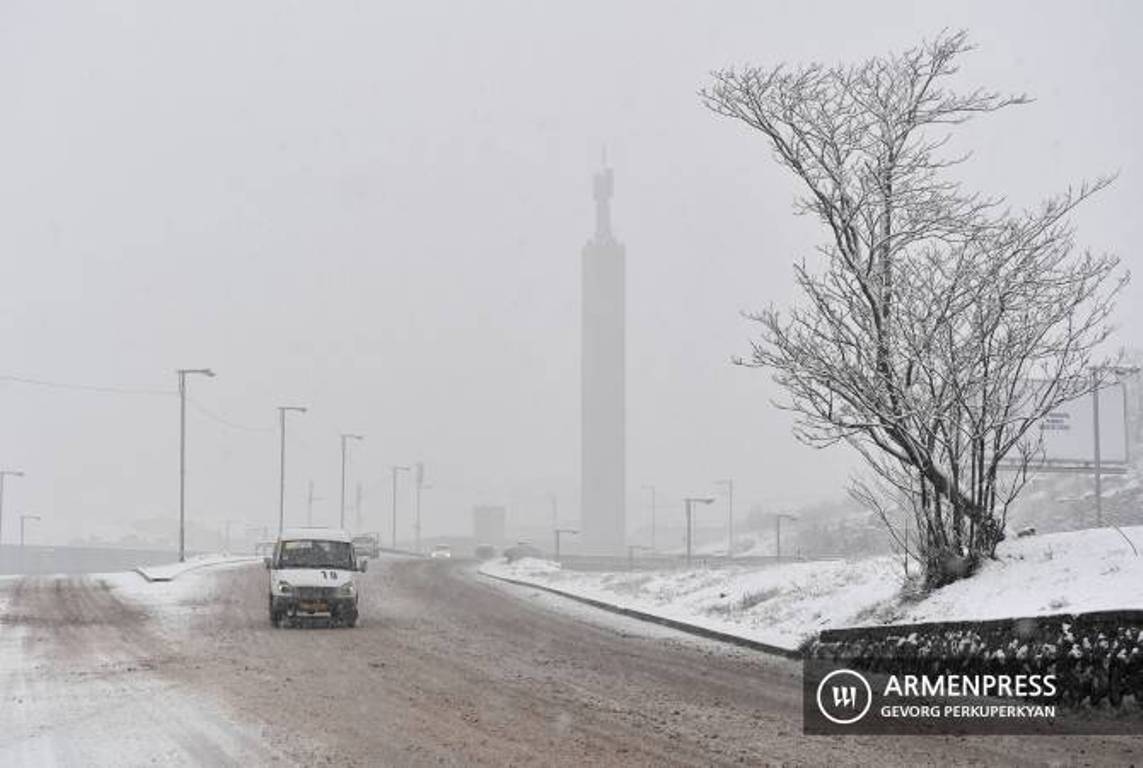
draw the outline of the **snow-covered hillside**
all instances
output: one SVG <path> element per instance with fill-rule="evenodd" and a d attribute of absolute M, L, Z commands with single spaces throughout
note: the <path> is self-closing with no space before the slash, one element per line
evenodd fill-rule
<path fill-rule="evenodd" d="M 565 571 L 548 561 L 493 562 L 483 566 L 484 573 L 525 581 L 792 649 L 822 629 L 857 625 L 1002 618 L 1113 609 L 1143 609 L 1143 558 L 1135 555 L 1130 544 L 1115 529 L 1105 528 L 1029 537 L 1002 543 L 997 561 L 989 562 L 973 577 L 921 597 L 904 576 L 899 559 L 881 556 L 864 560 L 788 563 L 758 568 L 646 572 L 588 573 Z M 1124 529 L 1126 536 L 1143 549 L 1143 526 Z"/>

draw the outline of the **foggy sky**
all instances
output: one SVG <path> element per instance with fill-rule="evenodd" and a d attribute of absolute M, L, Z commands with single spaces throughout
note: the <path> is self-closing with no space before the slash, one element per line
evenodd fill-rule
<path fill-rule="evenodd" d="M 190 380 L 193 400 L 237 428 L 189 410 L 188 516 L 208 525 L 228 519 L 264 526 L 277 518 L 277 405 L 309 406 L 290 420 L 287 522 L 303 522 L 306 481 L 318 486 L 317 522 L 335 522 L 339 431 L 364 433 L 350 480 L 364 482 L 367 528 L 388 531 L 389 464 L 426 461 L 425 532 L 466 531 L 472 503 L 508 503 L 514 519 L 548 519 L 547 492 L 557 493 L 565 521 L 578 520 L 580 249 L 592 231 L 591 179 L 604 145 L 615 174 L 614 225 L 628 258 L 628 519 L 643 516 L 646 483 L 657 483 L 664 507 L 732 475 L 740 509 L 839 496 L 855 462 L 847 450 L 812 451 L 792 441 L 789 416 L 768 405 L 778 392 L 765 373 L 730 366 L 756 332 L 738 312 L 792 299 L 792 261 L 811 254 L 821 232 L 790 212 L 794 188 L 759 137 L 704 111 L 695 95 L 713 68 L 732 64 L 851 60 L 906 47 L 945 28 L 967 27 L 979 49 L 963 61 L 962 83 L 1031 94 L 1037 101 L 973 123 L 954 144 L 976 154 L 958 173 L 971 185 L 1024 206 L 1088 177 L 1119 170 L 1118 183 L 1089 203 L 1078 218 L 1080 244 L 1117 253 L 1138 272 L 1143 180 L 1139 12 L 1133 4 L 995 3 L 906 4 L 413 2 L 397 3 L 7 2 L 0 8 L 0 375 L 143 390 L 175 390 L 175 368 L 213 366 L 219 378 Z M 41 514 L 30 539 L 61 542 L 85 534 L 117 535 L 138 519 L 177 516 L 177 401 L 172 395 L 61 390 L 0 381 L 0 465 L 29 473 L 7 483 L 4 540 L 14 542 L 19 512 Z M 1143 346 L 1138 282 L 1120 302 L 1121 344 Z M 401 536 L 409 536 L 410 507 L 403 490 Z"/>

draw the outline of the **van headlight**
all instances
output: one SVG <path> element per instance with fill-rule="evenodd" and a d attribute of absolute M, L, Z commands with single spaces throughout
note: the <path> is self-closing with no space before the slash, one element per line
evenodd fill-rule
<path fill-rule="evenodd" d="M 289 583 L 285 581 L 279 581 L 277 584 L 278 591 L 282 594 L 289 594 L 293 591 L 293 587 Z"/>
<path fill-rule="evenodd" d="M 338 589 L 338 596 L 353 596 L 355 593 L 355 585 L 351 580 L 339 586 Z"/>

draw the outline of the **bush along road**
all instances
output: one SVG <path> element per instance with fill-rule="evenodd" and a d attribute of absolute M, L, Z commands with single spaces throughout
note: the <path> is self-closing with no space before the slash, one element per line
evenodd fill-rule
<path fill-rule="evenodd" d="M 950 622 L 827 630 L 804 647 L 807 658 L 842 662 L 874 672 L 960 674 L 988 669 L 1027 674 L 1056 674 L 1057 702 L 1067 707 L 1099 707 L 1105 702 L 1117 708 L 1134 701 L 1134 706 L 1143 707 L 1143 611 L 1112 611 L 971 622 Z"/>

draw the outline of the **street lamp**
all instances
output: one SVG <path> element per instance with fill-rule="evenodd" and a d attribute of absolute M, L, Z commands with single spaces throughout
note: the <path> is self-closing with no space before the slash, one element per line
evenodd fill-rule
<path fill-rule="evenodd" d="M 3 518 L 3 504 L 4 480 L 6 476 L 23 477 L 24 475 L 23 471 L 15 470 L 0 470 L 0 544 L 2 544 L 2 538 L 3 528 L 2 524 Z"/>
<path fill-rule="evenodd" d="M 1094 467 L 1097 526 L 1102 526 L 1103 522 L 1102 507 L 1102 472 L 1099 413 L 1099 370 L 1107 370 L 1121 379 L 1129 375 L 1136 375 L 1141 371 L 1139 366 L 1098 366 L 1091 369 L 1094 448 Z M 1126 388 L 1124 384 L 1124 399 L 1125 443 L 1129 444 L 1127 436 Z"/>
<path fill-rule="evenodd" d="M 345 501 L 347 440 L 353 440 L 360 441 L 364 440 L 364 436 L 350 433 L 343 433 L 340 435 L 341 455 L 341 477 L 340 500 L 340 510 L 339 527 L 344 530 L 345 524 Z"/>
<path fill-rule="evenodd" d="M 280 487 L 279 510 L 279 538 L 284 528 L 285 472 L 286 452 L 286 412 L 306 413 L 307 408 L 296 406 L 279 406 L 280 436 Z"/>
<path fill-rule="evenodd" d="M 579 531 L 577 529 L 563 528 L 556 527 L 553 529 L 555 542 L 555 559 L 558 564 L 560 561 L 560 540 L 561 534 L 567 534 L 578 535 Z"/>
<path fill-rule="evenodd" d="M 392 481 L 392 508 L 391 531 L 391 541 L 393 550 L 397 548 L 397 528 L 396 524 L 397 516 L 397 473 L 400 471 L 409 471 L 413 467 L 402 465 L 391 465 Z"/>
<path fill-rule="evenodd" d="M 777 513 L 776 518 L 776 559 L 780 561 L 781 557 L 781 523 L 783 519 L 795 521 L 799 518 L 795 515 L 784 513 Z"/>
<path fill-rule="evenodd" d="M 733 504 L 734 498 L 734 482 L 732 478 L 728 479 L 715 481 L 715 485 L 720 486 L 725 486 L 728 491 L 728 551 L 727 553 L 728 559 L 733 557 L 734 547 L 734 537 L 733 518 L 734 508 Z"/>
<path fill-rule="evenodd" d="M 307 505 L 307 526 L 312 526 L 312 519 L 313 505 L 314 501 L 322 501 L 324 499 L 315 495 L 314 490 L 314 484 L 312 479 L 308 482 Z"/>
<path fill-rule="evenodd" d="M 40 521 L 41 517 L 29 514 L 22 514 L 20 517 L 20 548 L 23 549 L 25 541 L 25 521 L 30 520 Z"/>
<path fill-rule="evenodd" d="M 692 557 L 692 505 L 697 503 L 708 505 L 713 503 L 715 499 L 711 497 L 688 497 L 684 499 L 685 505 L 686 527 L 686 563 L 689 568 Z"/>
<path fill-rule="evenodd" d="M 653 485 L 644 485 L 642 488 L 650 491 L 651 528 L 651 541 L 650 548 L 653 552 L 656 547 L 656 487 Z"/>
<path fill-rule="evenodd" d="M 424 483 L 424 463 L 419 461 L 416 465 L 415 477 L 416 499 L 416 507 L 415 532 L 416 536 L 415 549 L 417 553 L 421 553 L 421 495 L 423 490 L 432 488 Z"/>
<path fill-rule="evenodd" d="M 179 503 L 179 562 L 185 562 L 185 473 L 186 463 L 185 459 L 186 439 L 186 376 L 191 375 L 202 375 L 212 378 L 216 375 L 210 368 L 202 369 L 177 369 L 180 403 L 180 464 Z"/>

